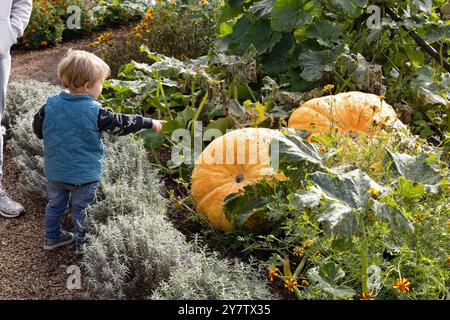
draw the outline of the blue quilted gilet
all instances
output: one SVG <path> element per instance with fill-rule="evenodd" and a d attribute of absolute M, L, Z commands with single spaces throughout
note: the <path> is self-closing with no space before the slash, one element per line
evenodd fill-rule
<path fill-rule="evenodd" d="M 43 124 L 44 157 L 45 173 L 50 181 L 67 183 L 72 184 L 82 184 L 97 181 L 101 178 L 104 151 L 101 132 L 99 132 L 97 124 L 100 104 L 94 100 L 91 96 L 85 95 L 72 95 L 64 91 L 59 94 L 48 98 L 45 108 L 45 116 Z"/>

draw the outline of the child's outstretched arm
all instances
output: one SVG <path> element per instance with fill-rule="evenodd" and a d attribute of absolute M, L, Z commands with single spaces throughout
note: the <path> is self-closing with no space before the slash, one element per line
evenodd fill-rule
<path fill-rule="evenodd" d="M 121 136 L 136 132 L 142 129 L 155 129 L 156 125 L 158 122 L 148 118 L 138 115 L 137 116 L 114 113 L 113 110 L 100 108 L 98 119 L 98 131 L 105 131 L 111 134 L 117 135 Z"/>

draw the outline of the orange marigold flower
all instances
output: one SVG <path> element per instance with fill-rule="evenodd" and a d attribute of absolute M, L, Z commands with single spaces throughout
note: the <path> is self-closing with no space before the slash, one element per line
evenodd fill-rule
<path fill-rule="evenodd" d="M 43 46 L 47 46 L 48 44 L 48 42 L 44 40 L 40 42 L 40 45 Z"/>
<path fill-rule="evenodd" d="M 274 278 L 277 277 L 280 275 L 280 271 L 277 268 L 273 268 L 269 270 L 269 274 L 268 276 L 270 281 L 272 282 L 276 279 Z"/>
<path fill-rule="evenodd" d="M 302 257 L 305 253 L 305 252 L 304 248 L 300 246 L 296 246 L 293 251 L 293 254 L 298 257 Z"/>
<path fill-rule="evenodd" d="M 286 289 L 287 288 L 290 292 L 293 292 L 297 287 L 297 281 L 295 279 L 291 278 L 287 278 L 285 281 L 284 285 Z"/>
<path fill-rule="evenodd" d="M 393 288 L 398 290 L 398 291 L 402 293 L 409 292 L 410 290 L 411 282 L 406 278 L 397 278 L 394 284 L 393 283 Z"/>
<path fill-rule="evenodd" d="M 374 296 L 370 295 L 372 294 L 361 293 L 360 296 L 360 300 L 374 300 Z"/>

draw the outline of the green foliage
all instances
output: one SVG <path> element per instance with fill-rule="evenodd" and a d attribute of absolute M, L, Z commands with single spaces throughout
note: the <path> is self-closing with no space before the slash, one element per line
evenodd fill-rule
<path fill-rule="evenodd" d="M 225 1 L 220 21 L 222 30 L 217 41 L 217 48 L 229 54 L 243 54 L 249 50 L 255 49 L 260 78 L 267 75 L 287 86 L 290 91 L 309 92 L 313 87 L 333 83 L 339 92 L 354 90 L 369 92 L 384 96 L 391 102 L 404 103 L 414 108 L 414 130 L 424 138 L 438 135 L 442 137 L 448 128 L 448 74 L 441 65 L 449 56 L 448 22 L 443 14 L 439 14 L 442 1 L 375 1 L 382 15 L 378 21 L 376 15 L 366 11 L 373 4 L 366 0 L 355 1 L 339 0 L 318 1 L 296 0 L 268 0 L 234 1 Z M 405 28 L 415 31 L 427 41 L 440 56 L 439 62 L 434 60 L 410 37 Z M 392 9 L 400 18 L 399 22 L 385 13 L 384 7 Z M 378 26 L 374 26 L 373 22 L 379 22 Z"/>
<path fill-rule="evenodd" d="M 144 9 L 141 21 L 134 27 L 132 31 L 124 35 L 114 35 L 110 41 L 97 44 L 96 53 L 104 59 L 110 66 L 114 75 L 118 72 L 121 66 L 132 61 L 143 62 L 149 62 L 145 54 L 140 53 L 139 46 L 145 45 L 155 52 L 179 59 L 195 58 L 207 54 L 210 49 L 216 33 L 219 8 L 217 1 L 212 1 L 202 5 L 197 2 L 179 3 L 172 5 L 168 2 L 159 3 Z M 128 2 L 121 4 L 125 6 Z"/>
<path fill-rule="evenodd" d="M 134 19 L 140 16 L 143 17 L 145 12 L 149 5 L 148 1 L 144 0 L 133 0 L 129 1 L 117 0 L 99 0 L 97 5 L 93 8 L 93 12 L 100 24 L 113 25 L 127 24 L 130 19 Z"/>
<path fill-rule="evenodd" d="M 280 151 L 280 163 L 289 163 L 279 168 L 288 180 L 261 182 L 245 187 L 242 193 L 231 197 L 225 201 L 225 214 L 242 219 L 237 226 L 245 226 L 245 221 L 257 213 L 260 222 L 265 227 L 258 233 L 249 233 L 244 228 L 220 239 L 222 246 L 236 237 L 231 246 L 242 253 L 263 255 L 267 268 L 272 269 L 284 264 L 277 256 L 289 256 L 289 265 L 299 270 L 293 277 L 285 270 L 281 276 L 284 281 L 292 278 L 298 282 L 294 293 L 299 298 L 319 298 L 325 295 L 334 298 L 355 298 L 357 292 L 382 299 L 401 299 L 406 295 L 412 299 L 443 299 L 447 297 L 448 273 L 446 262 L 449 250 L 448 239 L 449 174 L 447 166 L 439 160 L 436 150 L 424 152 L 424 147 L 419 144 L 413 144 L 400 132 L 383 137 L 361 137 L 354 139 L 336 136 L 320 136 L 314 139 L 327 143 L 327 148 L 313 158 L 313 166 L 306 166 L 305 155 L 293 156 L 294 152 Z M 397 279 L 403 277 L 410 279 L 413 283 L 411 293 L 401 293 L 391 287 Z M 417 261 L 427 261 L 426 266 L 438 272 L 431 285 L 425 274 L 425 266 Z M 282 140 L 298 141 L 302 140 L 297 135 L 288 134 Z M 360 155 L 367 152 L 379 154 L 373 158 L 368 155 Z M 413 256 L 417 253 L 413 263 L 406 263 Z M 306 140 L 302 144 L 296 143 L 296 147 L 308 145 Z M 300 285 L 307 277 L 311 283 Z M 360 143 L 367 148 L 361 150 Z"/>

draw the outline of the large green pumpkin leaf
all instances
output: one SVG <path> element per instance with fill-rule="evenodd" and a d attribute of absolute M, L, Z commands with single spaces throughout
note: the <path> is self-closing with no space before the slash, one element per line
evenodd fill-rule
<path fill-rule="evenodd" d="M 326 47 L 332 47 L 333 43 L 338 42 L 341 34 L 341 30 L 343 26 L 342 24 L 336 23 L 326 20 L 321 20 L 314 22 L 307 28 L 305 33 L 306 37 L 312 39 L 316 39 L 319 44 Z"/>
<path fill-rule="evenodd" d="M 272 28 L 276 31 L 290 32 L 301 26 L 310 24 L 313 20 L 315 15 L 316 15 L 320 12 L 320 8 L 317 3 L 317 1 L 305 0 L 275 0 L 271 15 L 271 22 Z"/>
<path fill-rule="evenodd" d="M 427 41 L 433 42 L 442 41 L 442 42 L 450 40 L 450 24 L 448 24 L 444 26 L 437 26 L 431 25 L 425 34 L 425 37 Z"/>
<path fill-rule="evenodd" d="M 411 0 L 411 9 L 414 11 L 421 11 L 428 15 L 430 15 L 432 12 L 433 4 L 433 0 Z"/>
<path fill-rule="evenodd" d="M 244 4 L 248 1 L 246 0 L 226 0 L 224 6 L 221 11 L 221 14 L 219 18 L 219 22 L 223 22 L 233 18 L 241 14 Z"/>
<path fill-rule="evenodd" d="M 349 207 L 355 209 L 364 209 L 368 207 L 368 201 L 370 197 L 369 189 L 374 188 L 381 191 L 384 188 L 374 181 L 366 174 L 360 170 L 357 169 L 341 175 L 333 175 L 321 172 L 316 172 L 310 175 L 308 179 L 317 185 L 328 196 L 344 203 Z"/>
<path fill-rule="evenodd" d="M 249 9 L 254 15 L 260 18 L 265 17 L 270 15 L 275 2 L 275 0 L 261 0 L 263 1 L 259 1 L 252 5 Z"/>
<path fill-rule="evenodd" d="M 422 102 L 427 105 L 436 105 L 434 104 L 446 105 L 450 103 L 443 93 L 448 93 L 448 88 L 446 88 L 445 83 L 445 76 L 441 79 L 440 83 L 434 81 L 435 75 L 435 71 L 429 66 L 423 66 L 414 71 L 414 78 L 410 84 L 410 89 L 413 94 Z"/>
<path fill-rule="evenodd" d="M 339 8 L 348 16 L 352 17 L 356 17 L 360 15 L 363 11 L 363 7 L 364 8 L 367 6 L 368 0 L 332 0 L 333 5 Z"/>
<path fill-rule="evenodd" d="M 300 179 L 300 177 L 308 172 L 313 168 L 319 169 L 324 167 L 322 156 L 317 146 L 309 142 L 298 136 L 290 134 L 285 136 L 278 136 L 273 139 L 271 145 L 271 154 L 270 154 L 272 165 L 275 169 L 279 169 L 284 172 L 287 176 L 291 176 Z"/>
<path fill-rule="evenodd" d="M 343 239 L 351 239 L 353 235 L 360 235 L 362 228 L 357 216 L 357 211 L 344 203 L 334 202 L 330 202 L 326 208 L 317 216 L 317 221 L 324 223 L 324 227 L 326 232 L 329 236 L 335 237 Z"/>
<path fill-rule="evenodd" d="M 271 51 L 274 46 L 281 40 L 282 34 L 278 32 L 274 32 L 271 27 L 269 19 L 256 19 L 250 15 L 244 13 L 237 21 L 233 29 L 233 32 L 227 36 L 222 38 L 221 40 L 234 54 L 244 55 L 250 46 L 253 45 L 256 50 L 258 55 L 260 55 Z"/>
<path fill-rule="evenodd" d="M 380 202 L 373 200 L 372 206 L 375 216 L 379 219 L 388 223 L 391 230 L 395 232 L 402 230 L 411 232 L 415 230 L 412 224 L 404 215 L 400 210 L 396 208 Z"/>
<path fill-rule="evenodd" d="M 397 176 L 402 176 L 411 181 L 422 183 L 431 187 L 432 186 L 437 184 L 441 181 L 442 177 L 436 164 L 437 156 L 431 156 L 423 153 L 418 156 L 413 156 L 405 154 L 391 152 L 390 150 L 386 149 L 386 156 L 383 160 L 384 165 L 391 163 L 390 170 Z"/>
<path fill-rule="evenodd" d="M 299 192 L 292 194 L 290 198 L 290 202 L 295 206 L 297 210 L 302 210 L 306 208 L 313 208 L 318 206 L 319 205 L 322 198 L 323 194 L 320 189 L 313 187 L 308 191 L 306 192 Z"/>
<path fill-rule="evenodd" d="M 336 175 L 320 172 L 316 172 L 310 175 L 308 179 L 321 189 L 322 197 L 326 199 L 326 208 L 321 211 L 317 217 L 318 221 L 324 223 L 325 231 L 331 236 L 342 239 L 350 239 L 354 235 L 359 235 L 362 231 L 362 221 L 370 210 L 374 212 L 375 217 L 388 223 L 392 231 L 404 230 L 411 231 L 413 227 L 402 212 L 396 208 L 377 201 L 373 199 L 373 190 L 377 190 L 376 192 L 381 193 L 384 188 L 376 183 L 367 175 L 358 169 L 341 175 Z M 294 198 L 299 205 L 313 205 L 317 204 L 317 190 L 313 194 L 310 190 L 304 201 Z M 296 197 L 302 197 L 301 193 Z"/>
<path fill-rule="evenodd" d="M 143 138 L 144 146 L 152 149 L 156 149 L 162 146 L 164 142 L 164 138 L 162 135 L 155 132 L 151 129 L 146 129 L 139 132 L 138 135 L 142 140 Z"/>
<path fill-rule="evenodd" d="M 263 180 L 253 185 L 245 186 L 241 192 L 228 195 L 224 201 L 224 212 L 228 221 L 236 227 L 242 228 L 249 219 L 254 216 L 261 216 L 266 210 L 266 206 L 271 200 L 270 194 L 273 194 L 273 189 L 267 181 Z"/>
<path fill-rule="evenodd" d="M 348 52 L 348 48 L 345 46 L 337 46 L 330 50 L 316 51 L 308 50 L 307 52 L 303 52 L 299 57 L 301 66 L 303 66 L 303 70 L 301 76 L 308 81 L 313 82 L 321 79 L 324 72 L 332 72 L 335 66 L 338 59 Z"/>
<path fill-rule="evenodd" d="M 339 298 L 350 297 L 355 295 L 355 291 L 351 288 L 347 286 L 343 285 L 338 285 L 337 281 L 343 278 L 345 275 L 344 271 L 336 266 L 334 262 L 328 262 L 323 264 L 319 267 L 312 268 L 308 270 L 307 275 L 310 280 L 314 283 L 317 283 L 320 288 L 327 293 L 335 297 Z"/>

